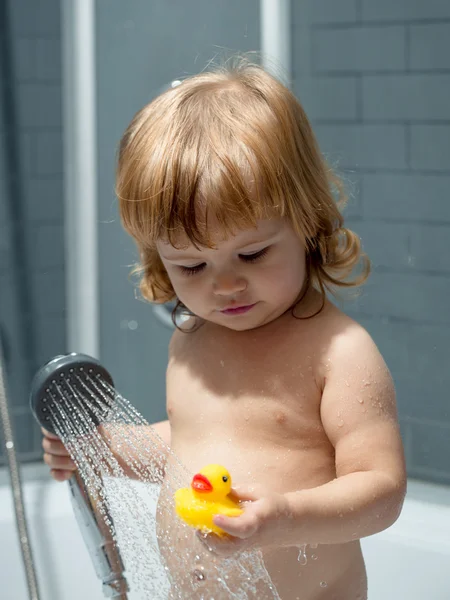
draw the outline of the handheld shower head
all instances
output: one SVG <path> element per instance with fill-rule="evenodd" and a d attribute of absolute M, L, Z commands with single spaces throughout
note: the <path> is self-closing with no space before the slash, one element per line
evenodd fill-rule
<path fill-rule="evenodd" d="M 105 382 L 113 388 L 113 381 L 111 376 L 105 368 L 95 359 L 87 355 L 76 353 L 57 356 L 45 364 L 36 374 L 31 384 L 30 403 L 32 412 L 40 425 L 52 433 L 56 434 L 53 415 L 57 404 L 67 403 L 64 410 L 74 411 L 82 405 L 84 413 L 91 419 L 94 426 L 100 425 L 103 416 L 107 415 L 107 408 L 101 400 L 108 392 L 104 385 Z"/>
<path fill-rule="evenodd" d="M 44 365 L 36 374 L 32 383 L 30 397 L 31 410 L 39 424 L 47 430 L 56 435 L 55 424 L 59 414 L 64 416 L 70 413 L 81 418 L 82 429 L 91 430 L 103 422 L 110 410 L 114 394 L 112 377 L 108 372 L 96 359 L 83 354 L 73 353 L 57 356 Z M 127 600 L 128 585 L 124 575 L 124 565 L 118 548 L 108 527 L 105 525 L 106 521 L 113 525 L 113 519 L 106 506 L 99 510 L 98 502 L 77 470 L 68 482 L 75 515 L 98 576 L 101 580 L 105 597 Z"/>

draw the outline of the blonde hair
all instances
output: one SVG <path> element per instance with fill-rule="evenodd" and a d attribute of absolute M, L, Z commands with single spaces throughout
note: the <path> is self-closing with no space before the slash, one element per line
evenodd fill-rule
<path fill-rule="evenodd" d="M 211 215 L 226 233 L 233 233 L 236 229 L 255 226 L 259 218 L 286 217 L 307 247 L 308 283 L 320 289 L 324 300 L 326 289 L 334 293 L 337 287 L 358 286 L 366 280 L 370 271 L 370 262 L 362 251 L 359 238 L 343 226 L 343 218 L 338 208 L 346 203 L 342 180 L 327 165 L 319 149 L 305 112 L 296 98 L 282 83 L 255 64 L 239 58 L 237 64 L 224 66 L 191 77 L 160 95 L 136 114 L 124 134 L 119 147 L 116 188 L 123 226 L 136 241 L 142 261 L 136 270 L 140 275 L 141 294 L 149 301 L 161 303 L 176 299 L 174 290 L 156 249 L 156 240 L 164 238 L 176 246 L 178 234 L 184 233 L 196 247 L 209 246 L 208 219 Z M 355 275 L 354 267 L 359 264 L 361 268 Z"/>

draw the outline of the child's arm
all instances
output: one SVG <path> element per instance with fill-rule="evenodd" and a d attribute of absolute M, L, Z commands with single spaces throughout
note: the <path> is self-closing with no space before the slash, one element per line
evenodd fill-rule
<path fill-rule="evenodd" d="M 389 372 L 376 346 L 366 331 L 358 326 L 352 326 L 346 334 L 337 338 L 330 350 L 329 360 L 330 370 L 327 374 L 321 402 L 321 418 L 326 433 L 335 449 L 336 479 L 319 487 L 285 495 L 298 528 L 298 532 L 305 543 L 341 543 L 361 538 L 381 531 L 393 524 L 400 514 L 406 489 L 406 474 L 403 448 L 398 425 L 394 386 Z"/>
<path fill-rule="evenodd" d="M 159 436 L 167 447 L 170 447 L 171 440 L 171 436 L 170 423 L 168 419 L 164 421 L 158 422 L 151 425 L 153 429 Z"/>
<path fill-rule="evenodd" d="M 139 452 L 143 453 L 146 458 L 154 458 L 157 465 L 160 469 L 164 469 L 167 456 L 167 449 L 170 445 L 170 425 L 168 420 L 149 425 L 115 425 L 112 427 L 107 424 L 99 427 L 99 432 L 107 441 L 112 453 L 127 476 L 133 479 L 139 479 L 138 475 L 132 467 L 132 461 L 135 459 L 139 466 L 142 462 Z M 121 428 L 121 434 L 117 429 Z M 129 445 L 125 442 L 129 440 Z"/>
<path fill-rule="evenodd" d="M 326 371 L 321 404 L 321 418 L 326 433 L 335 449 L 336 479 L 317 487 L 283 494 L 247 496 L 255 501 L 247 505 L 242 516 L 233 518 L 215 517 L 214 521 L 231 535 L 241 539 L 234 547 L 275 545 L 330 544 L 344 543 L 377 533 L 392 525 L 400 514 L 406 489 L 406 476 L 403 449 L 398 425 L 394 388 L 390 374 L 379 352 L 367 332 L 355 325 L 335 340 L 328 354 L 330 370 Z M 218 549 L 226 554 L 230 549 Z"/>
<path fill-rule="evenodd" d="M 165 461 L 166 447 L 170 446 L 170 425 L 168 420 L 145 426 L 117 425 L 112 428 L 105 425 L 99 427 L 99 431 L 107 441 L 111 451 L 126 475 L 131 478 L 138 479 L 137 475 L 130 466 L 128 458 L 133 456 L 139 460 L 131 446 L 124 444 L 124 438 L 130 440 L 138 449 L 143 443 L 147 449 L 149 445 L 145 438 L 151 439 L 156 445 L 155 453 L 159 459 L 159 466 L 164 468 Z M 50 467 L 52 477 L 58 481 L 65 481 L 71 477 L 76 467 L 62 441 L 54 434 L 42 429 L 43 436 L 44 462 Z M 117 431 L 118 426 L 122 429 L 123 437 Z M 157 433 L 161 441 L 156 438 L 153 433 Z"/>

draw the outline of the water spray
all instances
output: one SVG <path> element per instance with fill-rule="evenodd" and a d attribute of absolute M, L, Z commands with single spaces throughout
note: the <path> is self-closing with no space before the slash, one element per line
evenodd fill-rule
<path fill-rule="evenodd" d="M 31 409 L 38 423 L 48 431 L 57 435 L 57 424 L 58 414 L 63 420 L 66 413 L 82 414 L 83 427 L 94 429 L 105 420 L 109 412 L 113 386 L 112 376 L 95 358 L 79 353 L 72 353 L 53 358 L 38 371 L 33 379 L 30 398 Z M 77 470 L 68 482 L 73 509 L 96 572 L 102 582 L 104 597 L 127 600 L 128 585 L 124 575 L 124 565 L 117 545 L 114 541 L 108 523 L 114 523 L 111 514 L 100 513 L 98 504 Z"/>

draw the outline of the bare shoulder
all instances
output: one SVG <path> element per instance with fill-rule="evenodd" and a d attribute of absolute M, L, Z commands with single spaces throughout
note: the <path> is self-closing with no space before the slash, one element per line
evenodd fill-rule
<path fill-rule="evenodd" d="M 335 415 L 337 407 L 347 410 L 351 405 L 362 407 L 362 413 L 366 419 L 375 411 L 378 417 L 387 417 L 395 420 L 397 416 L 395 386 L 389 369 L 379 349 L 369 333 L 365 328 L 333 306 L 324 317 L 327 322 L 323 327 L 328 337 L 328 343 L 323 345 L 320 364 L 322 377 L 322 387 L 323 393 L 321 407 L 322 417 L 331 415 L 328 420 L 336 425 Z M 336 430 L 339 435 L 344 432 Z M 360 413 L 356 410 L 354 416 Z"/>
<path fill-rule="evenodd" d="M 358 352 L 364 349 L 378 352 L 376 345 L 371 336 L 363 326 L 353 319 L 341 311 L 338 307 L 327 301 L 321 314 L 311 320 L 312 329 L 314 329 L 315 337 L 325 354 L 335 357 L 339 354 L 350 352 Z M 313 322 L 317 317 L 317 322 Z"/>
<path fill-rule="evenodd" d="M 347 360 L 351 357 L 359 357 L 360 362 L 367 359 L 379 361 L 383 361 L 381 354 L 376 344 L 370 334 L 363 326 L 334 306 L 333 306 L 328 315 L 324 327 L 329 337 L 329 343 L 328 350 L 330 357 L 336 360 Z"/>
<path fill-rule="evenodd" d="M 315 368 L 318 385 L 322 389 L 327 381 L 333 376 L 347 371 L 353 366 L 353 374 L 360 374 L 362 380 L 364 370 L 377 371 L 386 378 L 390 377 L 388 369 L 376 344 L 367 330 L 360 324 L 343 312 L 331 302 L 327 301 L 322 312 L 299 327 L 298 335 L 308 340 L 308 344 L 315 358 Z"/>

